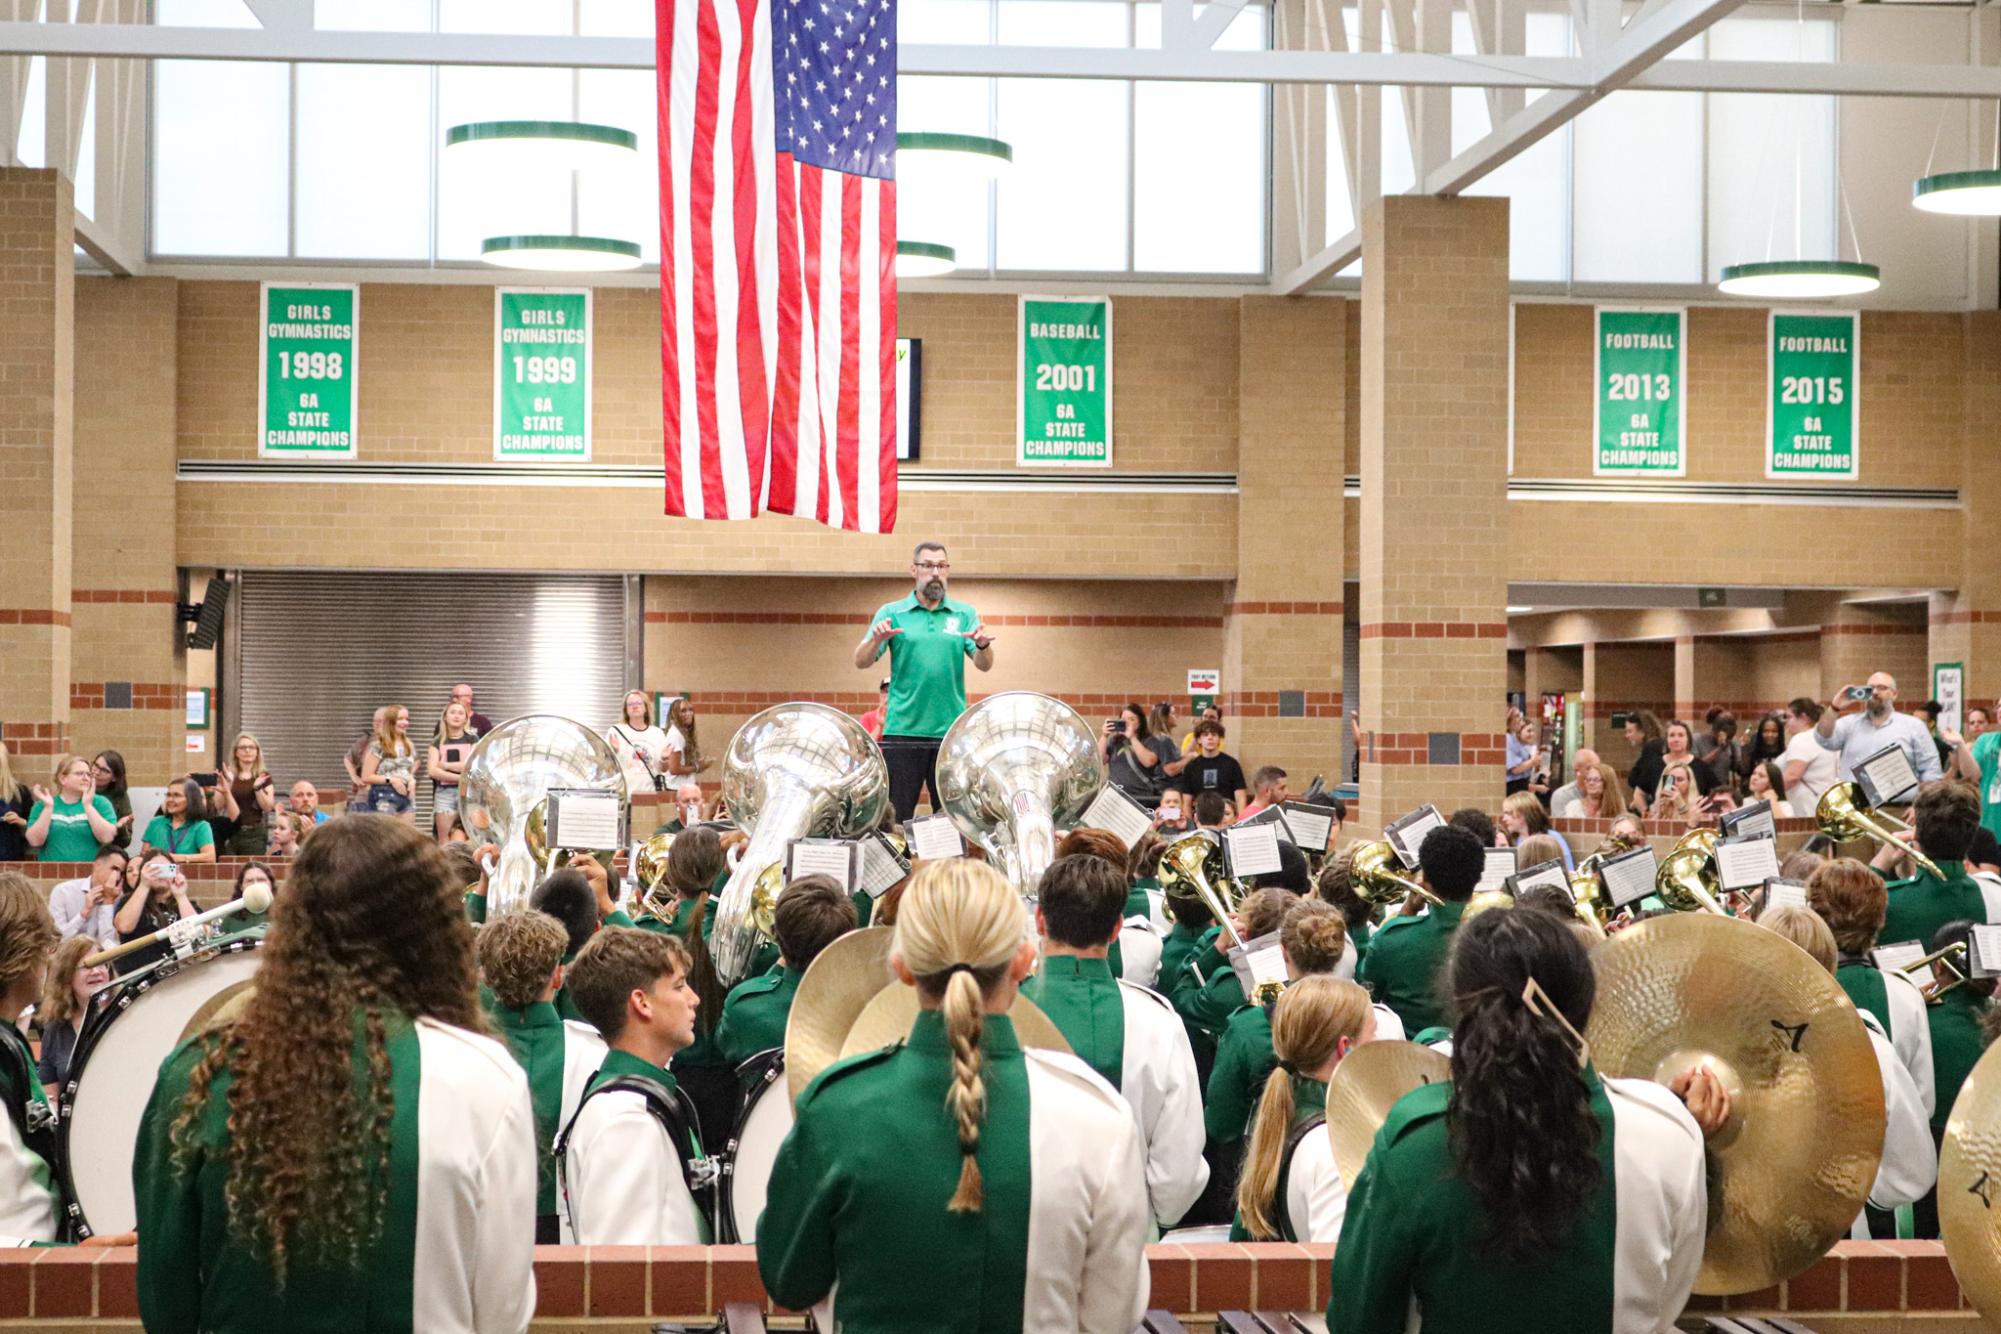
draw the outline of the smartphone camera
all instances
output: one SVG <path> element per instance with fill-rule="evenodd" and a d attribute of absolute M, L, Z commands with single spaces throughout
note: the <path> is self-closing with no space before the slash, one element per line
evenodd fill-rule
<path fill-rule="evenodd" d="M 1847 700 L 1859 702 L 1868 700 L 1874 692 L 1867 686 L 1851 686 L 1845 690 L 1844 695 Z"/>
<path fill-rule="evenodd" d="M 1126 731 L 1126 721 L 1122 718 L 1107 719 L 1107 724 L 1114 735 L 1123 735 Z"/>

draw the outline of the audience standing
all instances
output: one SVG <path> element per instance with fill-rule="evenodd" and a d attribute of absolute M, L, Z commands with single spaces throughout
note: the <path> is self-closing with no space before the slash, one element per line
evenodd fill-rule
<path fill-rule="evenodd" d="M 219 767 L 215 813 L 228 823 L 229 832 L 222 842 L 221 851 L 240 856 L 262 856 L 268 851 L 267 817 L 277 805 L 274 781 L 265 766 L 259 741 L 248 732 L 238 736 L 232 750 L 232 761 Z"/>
<path fill-rule="evenodd" d="M 117 832 L 115 841 L 122 846 L 130 843 L 134 818 L 130 800 L 126 775 L 126 765 L 122 754 L 111 749 L 97 753 L 93 760 L 92 767 L 97 793 L 111 803 L 116 817 Z"/>
<path fill-rule="evenodd" d="M 1198 798 L 1205 793 L 1215 793 L 1232 802 L 1235 810 L 1242 811 L 1248 800 L 1247 781 L 1243 768 L 1236 758 L 1221 750 L 1226 731 L 1221 722 L 1205 718 L 1195 729 L 1196 748 L 1165 768 L 1170 776 L 1178 777 L 1180 790 L 1189 796 Z"/>
<path fill-rule="evenodd" d="M 142 837 L 143 849 L 163 852 L 177 861 L 212 863 L 217 857 L 212 831 L 205 817 L 206 809 L 201 787 L 190 777 L 168 785 L 164 793 L 160 812 L 151 820 Z"/>
<path fill-rule="evenodd" d="M 631 690 L 622 699 L 622 718 L 607 731 L 606 740 L 623 767 L 629 794 L 663 790 L 668 747 L 666 733 L 655 723 L 652 699 L 644 690 Z"/>
<path fill-rule="evenodd" d="M 463 701 L 455 699 L 448 702 L 441 715 L 432 743 L 426 750 L 426 772 L 433 784 L 433 811 L 434 835 L 439 842 L 445 842 L 458 821 L 460 781 L 477 738 L 471 729 L 469 709 Z"/>
<path fill-rule="evenodd" d="M 709 767 L 709 761 L 702 755 L 697 734 L 696 711 L 692 699 L 682 696 L 672 701 L 667 711 L 665 734 L 666 757 L 664 771 L 668 787 L 677 788 L 684 784 L 697 782 L 700 773 Z"/>
<path fill-rule="evenodd" d="M 376 813 L 393 815 L 414 821 L 413 804 L 415 759 L 413 746 L 408 736 L 409 713 L 403 706 L 387 706 L 376 714 L 377 729 L 368 746 L 362 765 L 361 781 L 367 790 L 368 808 Z"/>
<path fill-rule="evenodd" d="M 100 846 L 115 841 L 117 831 L 115 812 L 109 801 L 95 793 L 92 763 L 79 755 L 69 755 L 58 765 L 54 776 L 57 786 L 54 793 L 38 785 L 33 790 L 36 802 L 28 817 L 25 833 L 28 846 L 38 849 L 38 860 L 45 862 L 91 862 Z"/>
<path fill-rule="evenodd" d="M 1655 801 L 1663 764 L 1665 745 L 1662 726 L 1657 716 L 1645 709 L 1627 715 L 1624 727 L 1625 738 L 1636 748 L 1635 762 L 1629 770 L 1626 779 L 1632 809 L 1637 813 L 1646 813 Z"/>
<path fill-rule="evenodd" d="M 1843 687 L 1817 722 L 1814 735 L 1822 748 L 1838 755 L 1838 777 L 1845 782 L 1854 778 L 1856 766 L 1892 744 L 1904 747 L 1920 784 L 1940 778 L 1943 769 L 1934 739 L 1923 723 L 1896 708 L 1899 693 L 1895 677 L 1880 671 L 1870 676 L 1866 687 Z M 1848 698 L 1852 691 L 1866 691 L 1866 701 Z M 1849 712 L 1861 707 L 1862 713 Z"/>
<path fill-rule="evenodd" d="M 4 743 L 0 741 L 0 862 L 29 860 L 29 845 L 25 836 L 29 814 L 35 804 L 36 798 L 30 787 L 16 776 L 12 767 L 11 756 Z"/>
<path fill-rule="evenodd" d="M 487 717 L 476 710 L 474 687 L 467 683 L 459 683 L 452 688 L 451 699 L 462 704 L 467 711 L 467 726 L 475 741 L 493 730 L 493 724 Z"/>
<path fill-rule="evenodd" d="M 1109 783 L 1139 803 L 1149 806 L 1165 784 L 1166 778 L 1159 753 L 1155 750 L 1146 712 L 1139 703 L 1127 703 L 1119 718 L 1109 719 L 1103 725 L 1103 748 Z"/>

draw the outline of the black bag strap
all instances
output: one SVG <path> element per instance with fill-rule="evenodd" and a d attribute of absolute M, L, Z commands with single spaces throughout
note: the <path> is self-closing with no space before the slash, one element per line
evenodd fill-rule
<path fill-rule="evenodd" d="M 1283 1148 L 1272 1211 L 1283 1241 L 1297 1242 L 1286 1208 L 1285 1198 L 1290 1170 L 1296 1151 L 1308 1136 L 1320 1130 L 1325 1124 L 1325 1113 L 1318 1113 L 1290 1129 Z"/>
<path fill-rule="evenodd" d="M 683 1175 L 692 1197 L 714 1236 L 718 1211 L 717 1186 L 719 1174 L 717 1160 L 701 1153 L 693 1127 L 697 1122 L 696 1111 L 683 1090 L 640 1075 L 621 1075 L 590 1089 L 556 1139 L 552 1150 L 558 1172 L 560 1190 L 567 1208 L 566 1149 L 578 1118 L 594 1096 L 614 1092 L 637 1093 L 667 1134 L 681 1164 Z"/>

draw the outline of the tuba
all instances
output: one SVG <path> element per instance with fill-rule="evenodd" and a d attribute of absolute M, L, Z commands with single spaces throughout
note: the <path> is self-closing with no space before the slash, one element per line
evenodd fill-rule
<path fill-rule="evenodd" d="M 1865 805 L 1860 785 L 1851 781 L 1835 783 L 1819 799 L 1815 814 L 1820 832 L 1839 842 L 1867 839 L 1883 846 L 1893 846 L 1905 853 L 1919 866 L 1934 878 L 1944 880 L 1945 876 L 1938 864 L 1915 846 L 1895 837 L 1897 832 L 1909 830 L 1910 826 L 1893 816 L 1870 809 Z"/>
<path fill-rule="evenodd" d="M 1718 899 L 1722 892 L 1714 850 L 1720 836 L 1717 829 L 1705 826 L 1691 830 L 1680 839 L 1667 858 L 1661 861 L 1656 871 L 1655 891 L 1667 907 L 1676 912 L 1698 911 L 1728 916 Z"/>
<path fill-rule="evenodd" d="M 622 807 L 628 795 L 621 763 L 598 733 L 568 718 L 550 714 L 528 714 L 505 721 L 479 740 L 469 757 L 460 783 L 462 819 L 475 845 L 499 844 L 502 854 L 489 880 L 488 911 L 492 917 L 525 904 L 537 881 L 552 868 L 559 854 L 547 848 L 543 836 L 550 789 L 585 788 L 615 791 Z M 608 870 L 616 849 L 596 854 Z"/>
<path fill-rule="evenodd" d="M 1435 894 L 1405 874 L 1401 859 L 1392 845 L 1383 839 L 1360 844 L 1350 851 L 1350 882 L 1359 897 L 1372 904 L 1381 905 L 1394 904 L 1410 894 L 1416 894 L 1429 904 L 1437 907 L 1441 901 Z"/>
<path fill-rule="evenodd" d="M 1241 945 L 1231 914 L 1243 896 L 1240 886 L 1227 878 L 1225 857 L 1221 843 L 1200 832 L 1179 837 L 1163 851 L 1159 865 L 1159 876 L 1164 896 L 1168 899 L 1197 899 L 1210 911 L 1219 926 Z"/>
<path fill-rule="evenodd" d="M 879 748 L 855 719 L 826 705 L 800 701 L 774 706 L 753 716 L 733 735 L 723 762 L 722 793 L 728 809 L 750 836 L 717 903 L 717 923 L 712 942 L 717 971 L 727 986 L 741 979 L 751 965 L 760 929 L 768 928 L 789 841 L 805 837 L 853 837 L 874 829 L 888 810 L 888 775 Z"/>
<path fill-rule="evenodd" d="M 1033 896 L 1041 875 L 1054 858 L 1056 827 L 1074 825 L 1106 782 L 1106 769 L 1096 738 L 1080 715 L 1060 701 L 1033 692 L 1006 692 L 988 697 L 962 714 L 942 739 L 935 772 L 937 800 L 964 835 L 992 855 L 998 866 L 1025 895 Z"/>

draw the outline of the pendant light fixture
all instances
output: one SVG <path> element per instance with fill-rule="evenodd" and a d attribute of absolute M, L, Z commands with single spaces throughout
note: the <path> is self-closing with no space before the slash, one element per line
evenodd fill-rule
<path fill-rule="evenodd" d="M 896 252 L 895 273 L 899 279 L 942 276 L 956 270 L 956 253 L 954 247 L 926 242 L 898 240 Z"/>
<path fill-rule="evenodd" d="M 896 137 L 899 171 L 908 166 L 933 167 L 971 176 L 993 178 L 1002 174 L 1012 165 L 1012 150 L 1010 144 L 998 139 L 970 134 L 935 132 L 899 132 Z"/>
<path fill-rule="evenodd" d="M 1913 205 L 1920 210 L 1940 214 L 1962 216 L 2001 216 L 2001 139 L 1997 139 L 1995 165 L 1986 169 L 1931 174 L 1932 158 L 1928 156 L 1925 175 L 1914 183 Z M 1943 128 L 1944 107 L 1940 112 L 1939 131 L 1935 131 L 1932 153 L 1936 153 L 1938 137 Z M 2001 134 L 2001 101 L 1997 101 L 1997 134 Z"/>
<path fill-rule="evenodd" d="M 449 128 L 445 141 L 455 158 L 480 162 L 507 169 L 566 171 L 635 164 L 639 140 L 634 132 L 609 125 L 583 122 L 531 120 L 498 120 L 460 124 Z"/>
<path fill-rule="evenodd" d="M 571 272 L 603 272 L 633 269 L 641 263 L 641 248 L 637 243 L 605 237 L 548 234 L 536 235 L 489 236 L 481 244 L 481 258 L 489 264 L 510 269 Z"/>

